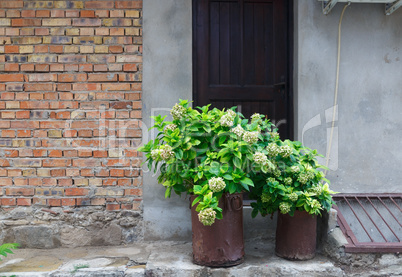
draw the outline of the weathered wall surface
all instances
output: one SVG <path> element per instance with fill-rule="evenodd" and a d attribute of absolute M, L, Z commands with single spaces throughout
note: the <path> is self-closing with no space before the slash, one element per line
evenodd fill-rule
<path fill-rule="evenodd" d="M 338 115 L 336 121 L 330 167 L 332 170 L 328 176 L 332 183 L 333 189 L 340 192 L 401 192 L 402 188 L 399 181 L 402 177 L 400 167 L 402 163 L 402 90 L 402 28 L 402 9 L 389 16 L 384 15 L 384 4 L 353 4 L 346 10 L 342 24 L 342 44 L 340 70 L 338 105 Z M 335 83 L 338 24 L 343 5 L 339 3 L 328 16 L 322 15 L 321 4 L 317 1 L 294 1 L 297 16 L 296 27 L 296 65 L 295 72 L 298 89 L 295 93 L 297 97 L 297 116 L 298 124 L 296 132 L 299 140 L 304 140 L 304 144 L 313 148 L 318 148 L 321 153 L 325 154 L 331 125 Z"/>
<path fill-rule="evenodd" d="M 142 1 L 23 1 L 0 1 L 0 222 L 0 241 L 18 241 L 24 246 L 35 247 L 118 244 L 139 239 L 142 235 L 142 180 L 139 165 L 141 161 L 135 149 L 141 143 L 142 93 Z"/>
<path fill-rule="evenodd" d="M 186 0 L 144 0 L 144 52 L 143 109 L 144 125 L 148 127 L 152 126 L 150 115 L 164 114 L 169 115 L 170 108 L 181 99 L 192 99 L 192 1 Z M 164 187 L 157 183 L 156 176 L 144 169 L 144 239 L 177 239 L 190 238 L 190 229 L 191 223 L 190 216 L 189 201 L 183 194 L 181 198 L 173 194 L 171 199 L 164 199 Z M 150 132 L 144 135 L 144 141 L 153 138 L 156 134 Z"/>

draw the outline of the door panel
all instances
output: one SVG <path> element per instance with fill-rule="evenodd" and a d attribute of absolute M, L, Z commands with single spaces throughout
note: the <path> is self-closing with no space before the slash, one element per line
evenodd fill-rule
<path fill-rule="evenodd" d="M 194 18 L 193 38 L 194 52 L 193 58 L 194 64 L 194 98 L 195 104 L 200 106 L 208 104 L 221 108 L 236 105 L 247 118 L 256 112 L 266 114 L 274 123 L 283 122 L 278 126 L 282 138 L 291 138 L 293 127 L 292 115 L 293 117 L 289 66 L 290 60 L 289 16 L 291 7 L 287 0 L 193 0 Z"/>

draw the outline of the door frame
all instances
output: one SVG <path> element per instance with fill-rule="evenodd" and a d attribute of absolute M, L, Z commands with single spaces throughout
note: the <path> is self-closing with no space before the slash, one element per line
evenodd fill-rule
<path fill-rule="evenodd" d="M 294 122 L 295 124 L 294 114 L 295 116 L 294 89 L 294 24 L 294 0 L 288 0 L 288 12 L 287 39 L 288 47 L 287 51 L 288 63 L 287 67 L 286 78 L 288 81 L 288 89 L 289 105 L 287 113 L 288 113 L 289 135 L 289 139 L 294 140 L 295 127 Z M 193 92 L 192 94 L 194 102 L 196 100 L 199 92 L 197 88 L 198 88 L 197 79 L 198 70 L 196 51 L 197 53 L 196 29 L 197 15 L 196 6 L 197 8 L 196 1 L 207 1 L 205 0 L 192 0 L 192 59 L 193 67 L 192 71 L 193 87 Z M 198 103 L 194 103 L 196 107 Z"/>

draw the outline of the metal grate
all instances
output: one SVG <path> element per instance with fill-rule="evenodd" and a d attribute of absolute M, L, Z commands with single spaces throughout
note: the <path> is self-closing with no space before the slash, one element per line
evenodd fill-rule
<path fill-rule="evenodd" d="M 334 207 L 338 212 L 338 223 L 349 243 L 345 247 L 345 251 L 351 253 L 389 253 L 402 252 L 402 212 L 401 208 L 402 204 L 402 194 L 337 194 L 333 196 L 336 203 Z"/>

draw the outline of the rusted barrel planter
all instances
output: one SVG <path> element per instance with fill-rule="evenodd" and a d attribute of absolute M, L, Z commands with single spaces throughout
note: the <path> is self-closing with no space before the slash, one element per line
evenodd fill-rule
<path fill-rule="evenodd" d="M 276 237 L 276 247 L 275 252 L 277 256 L 291 260 L 306 260 L 314 258 L 316 250 L 316 235 L 317 217 L 311 215 L 304 211 L 296 211 L 293 217 L 287 214 L 278 214 Z"/>
<path fill-rule="evenodd" d="M 199 222 L 197 213 L 195 210 L 197 205 L 191 208 L 192 232 L 193 260 L 195 264 L 212 267 L 227 267 L 241 264 L 244 260 L 243 220 L 243 196 L 239 193 L 234 194 L 224 194 L 220 200 L 219 205 L 223 210 L 223 219 L 214 221 L 216 222 L 210 226 L 205 226 Z M 197 197 L 191 196 L 190 201 L 192 202 Z"/>

